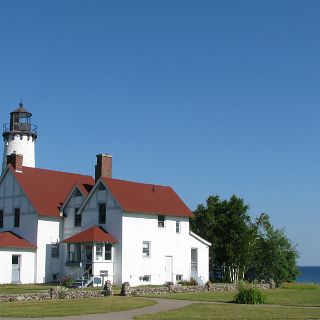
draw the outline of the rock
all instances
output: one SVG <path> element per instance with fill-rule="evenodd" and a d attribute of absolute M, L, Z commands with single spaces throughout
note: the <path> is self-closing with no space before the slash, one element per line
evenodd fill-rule
<path fill-rule="evenodd" d="M 121 296 L 128 296 L 130 292 L 129 293 L 130 284 L 129 282 L 125 282 L 122 284 L 121 291 Z"/>

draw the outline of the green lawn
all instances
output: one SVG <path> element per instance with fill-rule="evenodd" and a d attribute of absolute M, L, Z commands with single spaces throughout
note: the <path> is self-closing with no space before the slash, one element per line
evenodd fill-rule
<path fill-rule="evenodd" d="M 259 305 L 247 305 L 227 304 L 223 305 L 215 304 L 207 304 L 195 304 L 179 309 L 172 311 L 136 317 L 133 319 L 140 320 L 170 320 L 174 319 L 177 320 L 212 320 L 217 319 L 221 320 L 225 319 L 232 320 L 248 320 L 252 319 L 256 320 L 275 319 L 320 319 L 320 308 L 283 307 Z"/>
<path fill-rule="evenodd" d="M 0 287 L 0 294 L 17 294 L 32 293 L 44 291 L 48 291 L 51 287 L 57 286 L 57 284 L 1 284 Z"/>
<path fill-rule="evenodd" d="M 144 299 L 131 297 L 110 296 L 110 297 L 79 299 L 53 300 L 18 302 L 10 302 L 0 303 L 0 317 L 49 317 L 60 316 L 77 315 L 101 313 L 125 310 L 153 305 L 155 302 Z"/>
<path fill-rule="evenodd" d="M 289 289 L 284 289 L 279 289 L 266 290 L 267 296 L 267 304 L 274 304 L 290 306 L 320 306 L 320 291 L 318 288 L 305 290 Z M 178 299 L 198 301 L 225 302 L 231 302 L 236 292 L 225 291 L 223 292 L 210 292 L 188 293 L 176 293 L 156 295 L 147 295 L 148 297 L 152 297 L 174 299 Z"/>

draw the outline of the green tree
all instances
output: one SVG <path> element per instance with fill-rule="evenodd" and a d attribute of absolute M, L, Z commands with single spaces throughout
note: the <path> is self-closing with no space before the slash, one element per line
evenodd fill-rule
<path fill-rule="evenodd" d="M 233 282 L 243 279 L 245 272 L 249 269 L 252 256 L 252 250 L 256 236 L 256 230 L 248 214 L 248 205 L 245 204 L 243 199 L 239 198 L 234 195 L 228 200 L 220 200 L 219 196 L 215 195 L 208 198 L 205 206 L 200 204 L 195 211 L 195 217 L 191 222 L 191 229 L 212 243 L 210 250 L 210 268 L 212 271 L 215 266 L 222 266 L 226 280 Z"/>
<path fill-rule="evenodd" d="M 299 255 L 296 248 L 286 236 L 284 229 L 276 229 L 273 227 L 267 214 L 263 213 L 256 219 L 257 239 L 255 242 L 254 255 L 252 266 L 254 268 L 257 280 L 264 280 L 268 281 L 272 278 L 278 286 L 282 282 L 287 282 L 294 281 L 299 272 L 296 266 L 297 259 Z"/>

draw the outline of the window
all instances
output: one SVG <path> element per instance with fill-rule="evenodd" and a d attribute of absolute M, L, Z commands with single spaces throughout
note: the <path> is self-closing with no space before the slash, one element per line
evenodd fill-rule
<path fill-rule="evenodd" d="M 20 208 L 15 208 L 14 215 L 14 227 L 19 227 L 20 223 Z"/>
<path fill-rule="evenodd" d="M 76 189 L 74 193 L 74 196 L 77 197 L 82 196 L 81 191 L 80 193 L 79 189 Z"/>
<path fill-rule="evenodd" d="M 143 257 L 150 257 L 150 244 L 152 244 L 148 241 L 143 241 Z"/>
<path fill-rule="evenodd" d="M 3 210 L 0 210 L 0 228 L 3 228 Z"/>
<path fill-rule="evenodd" d="M 180 221 L 176 221 L 176 233 L 180 233 Z"/>
<path fill-rule="evenodd" d="M 103 252 L 103 244 L 96 244 L 96 260 L 102 260 Z"/>
<path fill-rule="evenodd" d="M 99 224 L 105 224 L 106 222 L 106 204 L 104 203 L 100 203 L 99 206 Z"/>
<path fill-rule="evenodd" d="M 105 260 L 112 260 L 112 244 L 106 243 L 105 246 Z"/>
<path fill-rule="evenodd" d="M 160 228 L 164 228 L 165 226 L 165 216 L 159 215 L 158 218 L 158 227 Z"/>
<path fill-rule="evenodd" d="M 141 277 L 143 282 L 151 282 L 151 275 L 145 275 Z"/>
<path fill-rule="evenodd" d="M 59 256 L 59 243 L 52 243 L 51 246 L 51 257 L 58 258 Z"/>
<path fill-rule="evenodd" d="M 68 244 L 68 261 L 74 262 L 76 261 L 80 261 L 81 259 L 81 244 Z"/>
<path fill-rule="evenodd" d="M 183 275 L 179 274 L 177 274 L 176 277 L 176 281 L 182 281 L 183 279 Z"/>
<path fill-rule="evenodd" d="M 105 186 L 101 183 L 100 183 L 98 187 L 98 190 L 106 190 Z"/>
<path fill-rule="evenodd" d="M 81 226 L 82 216 L 82 215 L 78 213 L 79 208 L 75 208 L 75 216 L 74 225 L 75 227 L 79 227 Z"/>

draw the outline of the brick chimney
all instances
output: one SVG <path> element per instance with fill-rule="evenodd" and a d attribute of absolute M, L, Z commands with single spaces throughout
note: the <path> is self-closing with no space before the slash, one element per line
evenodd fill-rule
<path fill-rule="evenodd" d="M 22 172 L 23 156 L 24 155 L 13 153 L 11 155 L 7 155 L 7 165 L 10 164 L 12 165 L 16 172 Z"/>
<path fill-rule="evenodd" d="M 97 159 L 97 163 L 95 166 L 95 181 L 96 181 L 101 177 L 113 178 L 112 177 L 112 156 L 108 154 L 100 154 L 96 155 Z"/>

